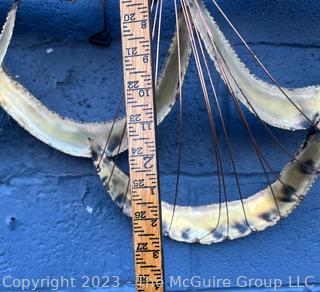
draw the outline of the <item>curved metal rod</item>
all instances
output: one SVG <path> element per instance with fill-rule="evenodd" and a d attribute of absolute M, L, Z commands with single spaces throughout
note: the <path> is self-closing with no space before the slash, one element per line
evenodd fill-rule
<path fill-rule="evenodd" d="M 89 139 L 96 141 L 100 146 L 104 145 L 106 139 L 109 135 L 107 150 L 108 156 L 114 156 L 117 152 L 117 148 L 120 142 L 125 122 L 124 118 L 113 121 L 109 121 L 101 123 L 86 123 L 65 118 L 50 110 L 46 107 L 34 96 L 20 84 L 7 74 L 3 68 L 0 68 L 0 104 L 6 112 L 31 134 L 48 145 L 63 152 L 74 156 L 91 157 Z M 175 103 L 179 87 L 179 68 L 177 58 L 178 52 L 176 36 L 174 38 L 169 53 L 158 82 L 156 93 L 157 123 L 161 123 L 168 114 Z M 17 3 L 15 3 L 8 15 L 7 19 L 0 36 L 0 61 L 2 61 L 9 45 L 13 31 L 16 15 L 17 7 Z M 179 17 L 180 41 L 182 69 L 182 79 L 188 66 L 191 51 L 188 34 L 186 30 L 183 17 Z M 127 149 L 126 134 L 120 150 L 121 152 Z"/>
<path fill-rule="evenodd" d="M 230 80 L 230 85 L 236 96 L 251 112 L 253 107 L 261 119 L 273 126 L 292 130 L 309 128 L 310 121 L 315 122 L 320 113 L 320 86 L 309 86 L 304 88 L 288 89 L 269 84 L 252 75 L 245 65 L 239 58 L 230 44 L 219 28 L 214 19 L 206 8 L 203 2 L 196 0 L 187 0 L 190 11 L 194 24 L 199 32 L 209 55 L 214 62 L 217 69 L 225 83 L 227 82 L 222 73 L 218 63 L 222 63 L 223 68 L 227 75 L 227 79 Z M 248 103 L 243 96 L 243 94 L 248 97 L 252 107 Z M 238 86 L 240 86 L 242 93 L 240 91 Z M 218 51 L 219 55 L 214 52 Z"/>
<path fill-rule="evenodd" d="M 228 210 L 223 208 L 220 212 L 219 224 L 217 225 L 219 210 L 219 204 L 212 204 L 204 206 L 175 206 L 175 212 L 169 235 L 168 232 L 174 207 L 173 205 L 166 202 L 162 202 L 162 214 L 163 230 L 164 234 L 176 240 L 190 243 L 197 242 L 204 244 L 210 244 L 220 242 L 226 239 L 236 239 L 249 235 L 253 230 L 260 231 L 274 225 L 282 218 L 290 214 L 307 194 L 318 174 L 315 170 L 320 168 L 320 131 L 313 128 L 309 133 L 305 141 L 296 155 L 296 158 L 287 164 L 282 171 L 278 179 L 268 187 L 245 199 L 228 202 Z M 114 162 L 104 154 L 96 143 L 92 143 L 93 162 L 97 169 L 98 174 L 111 197 L 127 216 L 131 216 L 131 196 L 128 188 L 129 178 L 120 168 L 114 166 Z M 227 234 L 227 211 L 229 216 L 229 229 Z M 246 211 L 246 219 L 244 216 L 243 205 Z M 102 154 L 102 162 L 98 165 Z M 277 202 L 278 207 L 276 209 L 275 198 Z"/>

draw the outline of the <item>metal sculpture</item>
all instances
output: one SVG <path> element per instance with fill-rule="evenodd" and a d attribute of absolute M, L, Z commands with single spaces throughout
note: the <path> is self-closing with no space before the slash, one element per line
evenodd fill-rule
<path fill-rule="evenodd" d="M 320 112 L 320 88 L 316 86 L 299 89 L 284 89 L 277 85 L 270 85 L 254 77 L 239 59 L 202 2 L 187 0 L 181 0 L 182 9 L 177 18 L 177 31 L 172 43 L 167 60 L 159 79 L 157 89 L 157 110 L 159 123 L 168 115 L 176 100 L 176 96 L 181 93 L 182 82 L 186 73 L 192 48 L 197 65 L 199 61 L 197 45 L 203 50 L 200 38 L 231 94 L 241 115 L 237 99 L 247 106 L 261 121 L 278 127 L 292 130 L 310 128 L 306 139 L 300 149 L 272 184 L 246 199 L 241 198 L 235 201 L 194 207 L 173 205 L 162 202 L 162 216 L 164 233 L 175 240 L 208 244 L 220 242 L 226 239 L 234 239 L 246 236 L 253 231 L 260 231 L 275 224 L 282 218 L 287 216 L 300 202 L 305 196 L 315 180 L 320 169 L 320 133 L 318 120 Z M 131 196 L 128 190 L 129 178 L 116 164 L 111 158 L 127 149 L 125 126 L 125 118 L 103 123 L 84 123 L 64 118 L 46 108 L 39 100 L 1 68 L 0 73 L 0 104 L 7 113 L 36 138 L 65 153 L 76 156 L 91 157 L 101 179 L 111 197 L 123 210 L 126 215 L 131 216 Z M 18 4 L 16 2 L 9 13 L 0 36 L 0 59 L 1 65 L 12 37 Z M 200 68 L 197 66 L 204 95 L 207 94 Z M 274 81 L 273 76 L 266 70 L 269 77 Z M 219 167 L 221 167 L 221 161 L 217 160 Z M 247 127 L 244 117 L 244 125 Z"/>

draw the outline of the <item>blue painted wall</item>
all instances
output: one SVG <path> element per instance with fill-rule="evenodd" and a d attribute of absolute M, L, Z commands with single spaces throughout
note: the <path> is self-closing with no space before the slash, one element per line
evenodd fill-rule
<path fill-rule="evenodd" d="M 67 156 L 38 141 L 25 131 L 1 110 L 0 119 L 0 280 L 7 274 L 17 278 L 68 277 L 115 275 L 120 277 L 122 287 L 129 287 L 134 278 L 131 227 L 131 223 L 112 202 L 101 185 L 90 160 Z M 101 28 L 100 1 L 79 0 L 72 6 L 68 1 L 48 0 L 22 1 L 18 15 L 16 32 L 5 62 L 7 70 L 50 108 L 66 116 L 81 120 L 98 121 L 113 117 L 116 105 L 122 91 L 118 1 L 109 1 L 109 14 L 114 42 L 108 49 L 95 48 L 86 41 L 88 37 Z M 208 279 L 214 276 L 231 279 L 234 287 L 237 277 L 242 275 L 252 278 L 280 278 L 286 286 L 290 277 L 315 276 L 314 283 L 320 283 L 320 233 L 319 182 L 317 182 L 305 200 L 294 213 L 275 227 L 240 240 L 210 246 L 190 245 L 164 239 L 166 275 L 189 277 L 196 275 Z M 317 0 L 234 0 L 220 1 L 221 5 L 266 65 L 284 87 L 294 87 L 319 84 L 320 50 L 320 7 Z M 207 118 L 193 61 L 185 83 L 184 97 L 185 143 L 183 154 L 183 175 L 179 196 L 179 204 L 197 204 L 217 201 L 215 173 Z M 266 182 L 229 96 L 219 77 L 215 74 L 219 95 L 237 157 L 243 191 L 249 195 L 265 186 Z M 175 106 L 174 112 L 161 124 L 159 131 L 160 165 L 163 198 L 172 201 L 176 168 L 178 111 Z M 248 120 L 267 158 L 275 170 L 279 171 L 288 159 L 270 140 L 251 113 L 247 113 Z M 273 129 L 289 150 L 295 152 L 304 139 L 305 132 L 294 133 Z M 165 1 L 166 21 L 163 34 L 162 55 L 165 56 L 173 28 L 172 1 Z M 238 52 L 255 74 L 264 77 L 219 16 L 218 22 L 236 47 Z M 12 1 L 1 1 L 0 16 L 3 20 Z M 236 193 L 235 183 L 230 175 L 228 179 L 230 193 Z M 122 155 L 122 165 L 126 165 L 126 156 Z M 46 49 L 54 49 L 49 55 Z"/>

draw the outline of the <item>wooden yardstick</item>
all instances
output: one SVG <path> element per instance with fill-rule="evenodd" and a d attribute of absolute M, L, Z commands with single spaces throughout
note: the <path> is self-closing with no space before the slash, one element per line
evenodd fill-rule
<path fill-rule="evenodd" d="M 123 65 L 127 123 L 130 178 L 130 184 L 132 200 L 133 235 L 134 242 L 136 285 L 136 291 L 164 291 L 163 255 L 162 251 L 161 216 L 157 162 L 156 135 L 156 119 L 154 97 L 154 87 L 152 66 L 149 0 L 120 0 L 120 10 L 121 20 Z"/>

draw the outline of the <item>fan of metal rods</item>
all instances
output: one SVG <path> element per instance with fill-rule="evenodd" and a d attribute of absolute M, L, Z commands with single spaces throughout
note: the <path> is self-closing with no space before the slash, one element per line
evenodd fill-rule
<path fill-rule="evenodd" d="M 260 231 L 275 224 L 282 218 L 287 216 L 304 198 L 315 181 L 320 169 L 320 133 L 319 126 L 320 104 L 320 86 L 310 86 L 305 88 L 289 89 L 281 87 L 250 47 L 216 2 L 212 0 L 215 9 L 221 14 L 265 76 L 269 79 L 271 84 L 265 82 L 253 76 L 237 55 L 202 2 L 198 0 L 173 0 L 174 17 L 176 21 L 175 34 L 166 60 L 160 74 L 161 60 L 160 46 L 164 4 L 163 0 L 151 2 L 151 9 L 153 17 L 152 35 L 154 43 L 154 60 L 157 118 L 158 125 L 168 116 L 177 98 L 179 105 L 177 148 L 178 152 L 176 164 L 175 188 L 172 195 L 173 205 L 162 201 L 162 212 L 163 232 L 175 240 L 208 244 L 244 237 L 254 231 Z M 74 156 L 91 157 L 99 175 L 110 196 L 126 215 L 131 216 L 131 198 L 128 175 L 117 166 L 119 154 L 127 149 L 126 122 L 123 117 L 124 105 L 124 95 L 120 95 L 119 103 L 113 120 L 100 123 L 90 123 L 75 121 L 62 117 L 44 106 L 39 100 L 1 68 L 0 73 L 0 104 L 18 123 L 38 139 L 63 152 Z M 213 195 L 217 203 L 199 206 L 188 206 L 178 205 L 179 198 L 187 194 L 181 194 L 183 153 L 186 128 L 184 124 L 184 98 L 183 83 L 187 70 L 191 51 L 197 75 L 193 77 L 192 87 L 200 86 L 199 103 L 203 99 L 209 123 L 208 127 L 199 131 L 207 131 L 211 138 L 212 156 L 215 163 L 217 192 Z M 213 77 L 217 71 L 227 89 L 231 103 L 239 117 L 242 128 L 266 182 L 266 187 L 255 194 L 246 197 L 240 178 L 241 165 L 237 161 L 238 153 L 231 140 L 229 122 L 221 105 L 221 99 L 218 95 L 217 83 Z M 267 134 L 266 138 L 272 142 L 277 150 L 283 152 L 290 160 L 280 173 L 274 170 L 249 123 L 247 114 L 242 105 L 248 108 L 258 121 Z M 308 129 L 305 140 L 296 154 L 290 152 L 280 140 L 269 125 L 291 130 Z M 18 4 L 17 1 L 10 11 L 0 37 L 0 64 L 4 60 L 13 32 Z M 104 29 L 92 37 L 91 41 L 99 45 L 106 45 L 111 41 L 106 14 L 106 2 L 102 1 Z M 228 169 L 229 165 L 236 188 L 237 200 L 231 200 Z"/>
<path fill-rule="evenodd" d="M 293 210 L 304 197 L 319 171 L 319 129 L 317 115 L 313 118 L 304 113 L 304 109 L 299 106 L 279 84 L 254 53 L 244 39 L 224 13 L 215 0 L 212 1 L 217 10 L 222 15 L 258 65 L 278 90 L 278 94 L 285 98 L 288 106 L 293 106 L 298 114 L 304 117 L 306 128 L 310 129 L 304 144 L 297 154 L 289 152 L 272 131 L 265 120 L 260 117 L 255 107 L 237 80 L 225 57 L 210 30 L 210 19 L 203 3 L 197 0 L 192 1 L 186 0 L 174 0 L 173 4 L 177 26 L 177 42 L 179 47 L 179 30 L 178 26 L 179 10 L 183 15 L 191 46 L 210 126 L 210 133 L 214 151 L 213 156 L 217 167 L 218 203 L 206 206 L 188 207 L 177 206 L 180 185 L 184 127 L 183 122 L 183 76 L 181 66 L 180 48 L 178 49 L 179 83 L 178 99 L 179 103 L 179 125 L 176 185 L 173 197 L 173 206 L 163 202 L 163 224 L 165 233 L 173 238 L 181 241 L 207 243 L 219 242 L 227 238 L 232 239 L 244 236 L 254 231 L 262 230 L 274 224 Z M 212 49 L 213 61 L 225 84 L 243 126 L 249 138 L 249 142 L 257 158 L 268 187 L 247 199 L 243 193 L 239 177 L 239 170 L 241 166 L 237 165 L 235 156 L 236 152 L 232 145 L 228 131 L 228 122 L 223 113 L 210 67 L 207 52 L 209 45 Z M 94 161 L 99 173 L 112 197 L 124 210 L 125 214 L 130 215 L 130 208 L 129 179 L 116 167 L 117 155 L 112 162 L 99 148 L 92 147 L 98 154 L 99 159 Z M 264 128 L 274 144 L 292 160 L 280 174 L 273 169 L 258 143 L 238 99 L 240 94 L 247 106 Z M 232 168 L 232 173 L 235 180 L 239 200 L 230 202 L 225 174 L 224 161 L 222 154 L 221 138 L 218 137 L 218 124 L 222 126 L 223 139 Z M 152 32 L 152 36 L 156 38 L 155 57 L 155 76 L 158 77 L 160 41 L 162 19 L 163 1 L 159 0 L 156 4 L 152 2 L 151 9 L 154 13 L 154 22 Z M 115 188 L 113 184 L 125 184 L 123 188 Z M 203 35 L 207 35 L 207 39 L 203 39 Z M 119 113 L 117 109 L 116 119 Z M 287 111 L 283 108 L 278 110 Z"/>

